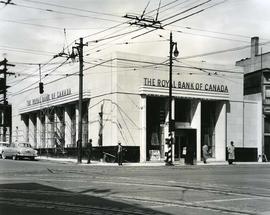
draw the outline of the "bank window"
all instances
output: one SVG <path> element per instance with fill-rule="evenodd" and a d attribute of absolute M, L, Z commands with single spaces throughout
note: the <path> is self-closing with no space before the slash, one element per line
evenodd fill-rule
<path fill-rule="evenodd" d="M 264 91 L 264 102 L 268 104 L 269 102 L 270 104 L 270 86 L 265 86 Z"/>
<path fill-rule="evenodd" d="M 264 121 L 264 132 L 266 133 L 270 133 L 270 116 L 265 116 Z"/>
<path fill-rule="evenodd" d="M 270 74 L 266 73 L 268 74 L 264 73 L 264 78 L 265 82 L 270 82 Z"/>
<path fill-rule="evenodd" d="M 270 97 L 270 87 L 268 86 L 266 87 L 265 88 L 265 96 L 268 100 Z"/>
<path fill-rule="evenodd" d="M 175 105 L 175 120 L 178 122 L 190 122 L 191 120 L 190 112 L 191 108 L 191 100 L 185 99 L 178 99 L 180 100 L 176 100 Z"/>

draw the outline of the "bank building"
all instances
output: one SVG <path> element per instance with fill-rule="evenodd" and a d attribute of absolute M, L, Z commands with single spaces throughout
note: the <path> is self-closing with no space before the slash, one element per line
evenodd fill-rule
<path fill-rule="evenodd" d="M 126 150 L 124 159 L 129 162 L 143 162 L 157 160 L 163 160 L 167 149 L 165 141 L 168 136 L 168 118 L 169 68 L 166 59 L 118 52 L 108 57 L 105 63 L 84 72 L 82 117 L 83 125 L 82 133 L 83 133 L 82 145 L 85 146 L 88 139 L 92 139 L 94 151 L 98 149 L 113 156 L 116 145 L 120 141 Z M 226 148 L 230 141 L 234 141 L 238 155 L 243 159 L 250 160 L 256 160 L 261 148 L 259 126 L 256 119 L 259 107 L 257 101 L 245 101 L 243 95 L 243 71 L 241 67 L 228 67 L 216 65 L 211 65 L 205 62 L 189 62 L 183 59 L 184 63 L 174 61 L 173 69 L 172 110 L 172 118 L 175 123 L 175 140 L 173 146 L 173 162 L 182 162 L 186 155 L 186 151 L 192 151 L 192 159 L 196 162 L 202 162 L 202 145 L 207 144 L 209 148 L 209 161 L 226 161 Z M 76 142 L 78 138 L 78 118 L 79 114 L 78 103 L 78 76 L 68 76 L 57 81 L 49 82 L 44 81 L 44 94 L 39 94 L 38 85 L 12 99 L 13 111 L 13 140 L 29 142 L 42 153 L 53 153 L 57 151 L 72 155 L 76 154 Z M 248 126 L 251 122 L 253 126 Z"/>

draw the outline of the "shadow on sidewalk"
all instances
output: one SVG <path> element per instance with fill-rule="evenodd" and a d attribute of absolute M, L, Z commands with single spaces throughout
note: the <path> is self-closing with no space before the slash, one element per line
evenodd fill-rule
<path fill-rule="evenodd" d="M 126 214 L 133 215 L 167 215 L 167 213 L 158 212 L 153 210 L 144 208 L 139 205 L 132 205 L 110 200 L 100 197 L 85 195 L 83 193 L 72 192 L 36 183 L 17 183 L 12 184 L 0 184 L 0 214 L 11 215 L 23 214 L 34 215 L 38 214 L 41 215 L 56 215 L 63 214 L 68 215 L 89 214 L 102 215 L 109 214 L 120 215 Z M 103 194 L 110 193 L 109 189 L 96 192 L 103 192 Z"/>

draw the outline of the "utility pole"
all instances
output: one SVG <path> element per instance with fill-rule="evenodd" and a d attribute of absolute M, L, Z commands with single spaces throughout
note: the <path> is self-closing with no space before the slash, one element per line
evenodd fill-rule
<path fill-rule="evenodd" d="M 175 122 L 176 121 L 172 120 L 172 73 L 173 57 L 173 53 L 175 57 L 177 57 L 179 53 L 177 49 L 177 43 L 172 41 L 172 32 L 170 32 L 170 38 L 169 63 L 169 132 L 168 139 L 166 139 L 166 143 L 168 146 L 167 154 L 165 162 L 166 162 L 166 165 L 173 165 L 172 158 L 172 148 L 174 141 Z M 173 50 L 175 46 L 175 50 L 173 52 Z"/>
<path fill-rule="evenodd" d="M 0 62 L 0 66 L 3 66 L 3 69 L 0 69 L 0 74 L 3 74 L 3 78 L 0 78 L 0 94 L 3 94 L 3 102 L 4 116 L 3 131 L 3 139 L 4 143 L 6 141 L 6 137 L 7 127 L 10 127 L 10 131 L 9 134 L 10 136 L 9 141 L 11 141 L 11 119 L 10 120 L 6 120 L 12 116 L 7 116 L 10 115 L 11 115 L 11 105 L 10 107 L 8 106 L 7 95 L 7 89 L 8 87 L 6 83 L 7 81 L 7 75 L 13 75 L 16 73 L 7 72 L 7 67 L 10 66 L 14 67 L 16 65 L 10 64 L 8 64 L 8 61 L 5 57 L 4 60 Z M 7 121 L 10 121 L 9 124 L 10 125 L 7 125 Z"/>
<path fill-rule="evenodd" d="M 13 75 L 16 73 L 7 72 L 7 67 L 10 66 L 14 67 L 16 65 L 6 63 L 8 62 L 6 58 L 4 58 L 4 60 L 0 62 L 0 66 L 4 66 L 4 67 L 1 71 L 0 69 L 0 74 L 3 74 L 4 75 L 3 80 L 3 84 L 1 88 L 0 89 L 1 92 L 3 89 L 3 100 L 4 104 L 8 104 L 7 100 L 7 96 L 6 95 L 8 86 L 6 84 L 7 79 L 7 75 Z"/>
<path fill-rule="evenodd" d="M 79 118 L 78 133 L 77 148 L 78 152 L 77 156 L 77 162 L 80 163 L 82 162 L 82 115 L 83 97 L 83 47 L 88 45 L 83 43 L 83 38 L 80 38 L 80 42 L 74 44 L 78 45 L 76 48 L 78 52 L 79 60 Z"/>

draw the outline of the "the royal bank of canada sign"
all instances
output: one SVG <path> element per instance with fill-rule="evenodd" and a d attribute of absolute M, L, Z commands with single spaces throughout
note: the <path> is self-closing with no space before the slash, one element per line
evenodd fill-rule
<path fill-rule="evenodd" d="M 229 93 L 227 85 L 221 84 L 204 83 L 200 82 L 184 81 L 172 81 L 172 88 L 182 89 L 187 90 L 206 91 L 218 92 L 223 93 Z M 169 88 L 169 80 L 162 79 L 148 78 L 144 78 L 144 86 L 160 87 L 165 88 Z"/>
<path fill-rule="evenodd" d="M 30 106 L 38 104 L 45 102 L 46 102 L 57 99 L 70 95 L 71 95 L 71 89 L 69 88 L 70 89 L 65 89 L 60 91 L 54 92 L 50 94 L 46 94 L 36 98 L 29 100 L 26 101 L 28 107 L 29 106 Z"/>

